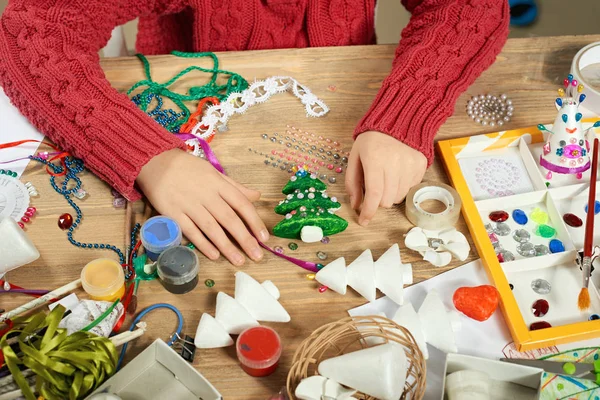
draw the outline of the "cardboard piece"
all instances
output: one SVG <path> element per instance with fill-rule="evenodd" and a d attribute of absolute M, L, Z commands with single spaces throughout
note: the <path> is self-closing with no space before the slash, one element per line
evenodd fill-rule
<path fill-rule="evenodd" d="M 222 396 L 197 370 L 184 360 L 162 340 L 158 339 L 96 390 L 86 399 L 91 399 L 94 395 L 105 392 L 117 395 L 123 400 L 161 400 L 166 399 L 189 400 L 223 400 Z"/>

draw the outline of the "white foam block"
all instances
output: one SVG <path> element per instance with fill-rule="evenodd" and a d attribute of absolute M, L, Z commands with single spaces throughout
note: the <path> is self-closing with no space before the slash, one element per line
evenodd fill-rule
<path fill-rule="evenodd" d="M 229 334 L 239 334 L 244 330 L 251 327 L 257 326 L 260 324 L 252 316 L 240 303 L 230 296 L 220 291 L 217 295 L 215 318 Z"/>
<path fill-rule="evenodd" d="M 423 355 L 425 359 L 429 358 L 425 334 L 423 330 L 418 316 L 411 303 L 408 303 L 400 307 L 399 307 L 392 319 L 394 322 L 410 331 Z"/>
<path fill-rule="evenodd" d="M 347 271 L 344 257 L 341 257 L 331 262 L 318 271 L 315 278 L 319 283 L 340 294 L 345 295 L 347 288 Z"/>
<path fill-rule="evenodd" d="M 348 284 L 362 296 L 366 298 L 369 302 L 375 301 L 376 297 L 375 274 L 374 265 L 371 251 L 367 249 L 347 267 L 347 278 Z"/>
<path fill-rule="evenodd" d="M 230 335 L 226 331 L 211 315 L 204 313 L 201 317 L 196 333 L 194 343 L 197 348 L 213 348 L 226 347 L 232 345 L 233 341 Z"/>
<path fill-rule="evenodd" d="M 402 266 L 400 252 L 398 244 L 394 244 L 374 263 L 376 287 L 380 289 L 382 293 L 386 295 L 399 305 L 403 305 L 403 287 L 404 283 Z"/>
<path fill-rule="evenodd" d="M 389 343 L 378 346 L 364 349 L 322 361 L 318 366 L 318 372 L 322 375 L 366 394 L 382 400 L 398 400 L 403 393 L 407 370 L 407 360 L 403 347 L 395 343 Z"/>
<path fill-rule="evenodd" d="M 238 271 L 235 275 L 236 279 L 235 286 L 235 298 L 257 321 L 278 322 L 289 322 L 291 318 L 287 312 L 279 302 L 262 286 L 254 279 L 244 272 Z"/>
<path fill-rule="evenodd" d="M 428 293 L 418 312 L 419 319 L 424 332 L 427 343 L 447 353 L 454 353 L 458 352 L 453 329 L 452 319 L 449 313 L 446 309 L 437 291 L 432 289 Z"/>

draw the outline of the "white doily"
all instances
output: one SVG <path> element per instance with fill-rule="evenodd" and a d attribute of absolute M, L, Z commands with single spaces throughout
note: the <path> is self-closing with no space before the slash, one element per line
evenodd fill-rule
<path fill-rule="evenodd" d="M 274 76 L 261 81 L 257 81 L 252 84 L 244 91 L 230 94 L 226 100 L 219 104 L 208 107 L 206 113 L 198 123 L 191 129 L 191 134 L 198 137 L 206 140 L 216 132 L 216 129 L 224 130 L 229 119 L 235 114 L 239 114 L 243 113 L 251 106 L 265 102 L 274 94 L 290 91 L 305 105 L 307 116 L 316 117 L 320 117 L 326 114 L 329 110 L 326 104 L 315 95 L 308 88 L 289 76 Z M 192 144 L 189 141 L 185 143 Z"/>

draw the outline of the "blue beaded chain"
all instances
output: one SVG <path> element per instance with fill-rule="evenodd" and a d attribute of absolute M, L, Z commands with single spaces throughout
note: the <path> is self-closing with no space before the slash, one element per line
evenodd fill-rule
<path fill-rule="evenodd" d="M 184 112 L 177 112 L 171 109 L 163 109 L 163 98 L 154 93 L 147 93 L 145 104 L 151 104 L 152 99 L 156 99 L 157 103 L 156 107 L 153 109 L 145 112 L 158 123 L 166 129 L 176 134 L 179 130 L 178 120 L 182 117 L 184 117 Z M 141 108 L 142 101 L 141 94 L 137 94 L 130 99 L 140 108 Z"/>
<path fill-rule="evenodd" d="M 64 197 L 74 210 L 76 214 L 76 218 L 72 225 L 68 230 L 67 237 L 70 243 L 77 247 L 82 248 L 107 249 L 115 252 L 119 256 L 120 264 L 125 264 L 125 259 L 124 255 L 120 249 L 113 245 L 108 244 L 90 243 L 82 243 L 73 239 L 73 233 L 76 227 L 81 223 L 83 215 L 81 210 L 77 204 L 72 200 L 71 195 L 79 190 L 82 184 L 81 179 L 76 175 L 84 170 L 84 162 L 80 159 L 69 157 L 64 158 L 65 167 L 54 164 L 43 158 L 30 155 L 30 159 L 37 161 L 45 165 L 52 170 L 54 174 L 61 174 L 66 171 L 61 187 L 56 184 L 56 176 L 50 176 L 50 183 L 56 192 L 60 194 Z M 71 180 L 75 182 L 75 186 L 68 188 Z"/>

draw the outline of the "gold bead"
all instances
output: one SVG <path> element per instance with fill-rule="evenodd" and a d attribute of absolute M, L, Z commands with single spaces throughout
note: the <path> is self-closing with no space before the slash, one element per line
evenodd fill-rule
<path fill-rule="evenodd" d="M 580 94 L 583 90 L 584 88 L 584 86 L 582 84 L 579 84 L 577 90 Z"/>
<path fill-rule="evenodd" d="M 307 273 L 306 278 L 310 280 L 314 280 L 316 275 L 314 274 L 308 274 Z"/>
<path fill-rule="evenodd" d="M 558 93 L 560 97 L 564 96 L 565 93 L 563 88 L 559 88 L 558 91 Z"/>

